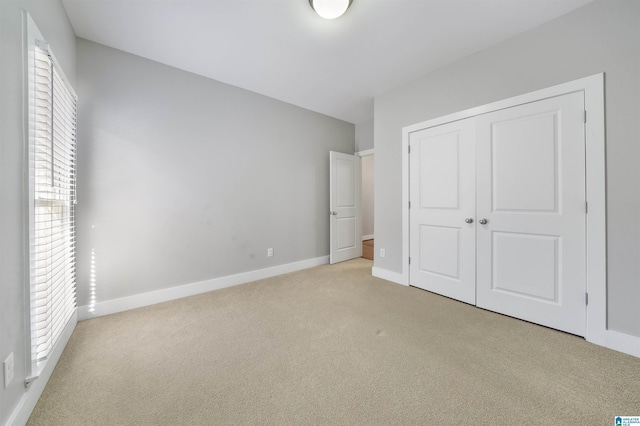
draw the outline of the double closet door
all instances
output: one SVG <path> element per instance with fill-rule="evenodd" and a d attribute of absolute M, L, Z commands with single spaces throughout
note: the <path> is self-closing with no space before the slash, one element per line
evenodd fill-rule
<path fill-rule="evenodd" d="M 586 232 L 584 102 L 584 92 L 576 92 L 485 114 L 413 132 L 410 136 L 410 284 L 427 290 L 490 310 L 579 335 L 584 336 L 586 323 Z"/>

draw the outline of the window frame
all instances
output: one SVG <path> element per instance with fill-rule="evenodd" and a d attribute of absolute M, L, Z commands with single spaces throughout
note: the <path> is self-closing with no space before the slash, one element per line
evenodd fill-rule
<path fill-rule="evenodd" d="M 25 202 L 28 215 L 24 228 L 26 235 L 25 254 L 25 300 L 26 374 L 25 386 L 29 387 L 34 380 L 41 376 L 46 376 L 45 384 L 53 370 L 77 323 L 76 290 L 75 277 L 71 279 L 73 307 L 66 311 L 44 359 L 38 360 L 34 347 L 35 334 L 33 330 L 35 304 L 32 295 L 34 288 L 33 276 L 35 265 L 35 256 L 33 252 L 35 240 L 35 215 L 37 206 L 47 205 L 68 210 L 65 216 L 71 220 L 68 224 L 53 226 L 59 228 L 72 227 L 69 231 L 71 238 L 63 243 L 65 251 L 70 250 L 72 268 L 75 268 L 75 250 L 74 246 L 75 208 L 76 201 L 75 192 L 66 198 L 59 196 L 60 189 L 56 189 L 52 178 L 51 196 L 36 200 L 35 165 L 36 131 L 36 49 L 45 50 L 52 66 L 51 83 L 54 90 L 62 84 L 73 101 L 72 109 L 74 124 L 72 146 L 75 155 L 75 145 L 77 141 L 77 127 L 75 127 L 75 115 L 77 115 L 77 96 L 73 88 L 47 42 L 28 13 L 23 11 L 23 24 L 25 45 L 24 68 L 25 78 L 23 86 L 25 103 L 24 107 L 25 143 Z M 72 184 L 75 189 L 76 167 L 77 162 L 74 158 L 68 175 L 64 175 L 73 180 Z M 52 150 L 56 148 L 53 133 L 58 131 L 53 126 L 57 121 L 52 111 Z M 69 291 L 67 284 L 63 284 L 65 291 Z M 56 169 L 51 165 L 51 174 Z M 52 164 L 55 159 L 52 154 Z"/>

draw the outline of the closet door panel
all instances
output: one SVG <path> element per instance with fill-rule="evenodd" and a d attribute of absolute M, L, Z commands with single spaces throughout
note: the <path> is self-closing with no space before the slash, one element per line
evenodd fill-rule
<path fill-rule="evenodd" d="M 475 209 L 474 134 L 473 118 L 422 130 L 410 134 L 410 258 L 410 284 L 449 297 L 475 305 L 475 225 L 473 221 Z"/>
<path fill-rule="evenodd" d="M 586 322 L 585 283 L 586 260 L 585 231 L 585 143 L 583 118 L 584 104 L 583 92 L 579 92 L 498 111 L 476 117 L 477 170 L 476 177 L 477 199 L 477 306 L 575 334 L 584 335 Z"/>

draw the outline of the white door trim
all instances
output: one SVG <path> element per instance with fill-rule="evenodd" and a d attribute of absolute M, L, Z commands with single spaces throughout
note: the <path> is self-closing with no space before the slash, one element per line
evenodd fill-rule
<path fill-rule="evenodd" d="M 586 272 L 589 301 L 587 308 L 586 340 L 603 346 L 607 346 L 606 265 L 606 202 L 605 169 L 604 73 L 588 77 L 447 115 L 402 128 L 402 254 L 403 264 L 400 284 L 409 285 L 409 211 L 408 207 L 409 197 L 409 137 L 412 132 L 494 111 L 565 94 L 583 91 L 585 96 L 585 108 L 587 112 L 587 119 L 585 127 L 586 147 L 586 191 L 588 206 L 586 238 L 587 244 L 587 268 Z"/>
<path fill-rule="evenodd" d="M 374 155 L 374 148 L 370 149 L 356 152 L 355 155 L 356 155 L 362 158 L 363 157 L 367 156 Z"/>

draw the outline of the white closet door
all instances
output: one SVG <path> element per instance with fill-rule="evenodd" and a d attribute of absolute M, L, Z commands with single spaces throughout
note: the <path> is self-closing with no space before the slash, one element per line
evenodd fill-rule
<path fill-rule="evenodd" d="M 475 225 L 473 221 L 475 208 L 474 191 L 474 131 L 473 118 L 422 130 L 410 135 L 410 258 L 410 284 L 439 294 L 475 305 Z"/>
<path fill-rule="evenodd" d="M 477 159 L 477 306 L 582 336 L 585 332 L 586 315 L 585 250 L 585 175 L 584 94 L 579 92 L 494 112 L 476 117 Z"/>

